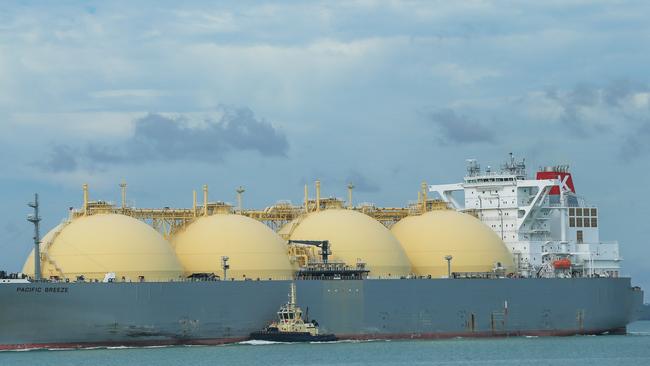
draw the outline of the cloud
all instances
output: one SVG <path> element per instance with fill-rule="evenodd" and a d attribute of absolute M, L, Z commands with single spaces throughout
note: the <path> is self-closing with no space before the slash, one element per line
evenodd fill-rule
<path fill-rule="evenodd" d="M 348 183 L 352 183 L 354 186 L 356 191 L 361 192 L 371 193 L 375 193 L 380 191 L 380 186 L 370 180 L 359 172 L 355 171 L 350 171 L 346 179 Z"/>
<path fill-rule="evenodd" d="M 578 136 L 585 136 L 596 130 L 600 130 L 603 126 L 594 121 L 589 119 L 584 115 L 588 109 L 597 106 L 600 100 L 600 90 L 591 85 L 585 84 L 579 84 L 569 91 L 562 93 L 555 90 L 548 90 L 545 97 L 555 102 L 559 106 L 560 110 L 559 122 L 571 132 Z"/>
<path fill-rule="evenodd" d="M 485 79 L 501 77 L 502 73 L 496 70 L 475 67 L 471 68 L 462 66 L 454 63 L 440 63 L 442 64 L 435 65 L 433 69 L 433 74 L 442 77 L 449 79 L 454 84 L 465 87 L 475 84 Z"/>
<path fill-rule="evenodd" d="M 265 157 L 285 157 L 289 148 L 289 144 L 285 135 L 264 119 L 257 119 L 249 108 L 224 108 L 219 119 L 208 118 L 198 122 L 184 116 L 172 117 L 155 113 L 151 113 L 134 121 L 134 130 L 132 135 L 121 142 L 112 145 L 92 144 L 77 147 L 69 146 L 57 146 L 53 148 L 47 161 L 38 165 L 48 171 L 61 172 L 70 172 L 80 166 L 92 170 L 100 166 L 120 164 L 141 164 L 153 161 L 189 161 L 216 162 L 223 161 L 226 155 L 234 151 L 254 151 Z"/>
<path fill-rule="evenodd" d="M 650 86 L 642 82 L 623 79 L 614 79 L 608 82 L 594 83 L 582 82 L 568 88 L 551 88 L 544 90 L 530 90 L 522 95 L 513 94 L 509 97 L 494 97 L 458 100 L 448 104 L 450 109 L 442 109 L 432 114 L 432 119 L 439 127 L 443 136 L 442 142 L 454 142 L 473 141 L 477 139 L 476 131 L 486 130 L 485 126 L 475 121 L 478 116 L 504 121 L 500 126 L 499 137 L 501 141 L 519 141 L 529 145 L 538 142 L 545 138 L 587 143 L 598 141 L 613 157 L 617 155 L 623 160 L 628 161 L 650 153 L 644 141 L 650 138 Z M 470 116 L 460 116 L 452 108 L 471 112 Z M 541 129 L 550 133 L 540 135 L 534 132 Z M 495 137 L 488 133 L 487 139 Z"/>
<path fill-rule="evenodd" d="M 102 90 L 90 93 L 90 96 L 94 98 L 154 98 L 168 95 L 163 91 L 152 89 L 111 89 L 109 90 Z"/>
<path fill-rule="evenodd" d="M 647 93 L 650 89 L 641 83 L 623 79 L 611 81 L 604 89 L 603 98 L 608 105 L 621 107 L 626 100 L 640 93 Z"/>
<path fill-rule="evenodd" d="M 573 89 L 567 91 L 549 90 L 545 93 L 545 98 L 555 104 L 559 109 L 558 121 L 577 137 L 588 137 L 595 133 L 611 131 L 614 127 L 618 130 L 622 127 L 633 127 L 639 118 L 648 114 L 647 102 L 650 89 L 641 83 L 625 80 L 614 80 L 604 85 L 595 85 L 584 83 L 577 84 Z M 622 122 L 626 126 L 621 126 Z"/>
<path fill-rule="evenodd" d="M 474 143 L 493 142 L 497 139 L 494 131 L 467 116 L 457 114 L 454 110 L 446 108 L 431 112 L 430 119 L 436 127 L 437 126 L 440 134 L 439 141 L 444 144 L 457 143 L 461 144 L 468 143 Z"/>
<path fill-rule="evenodd" d="M 619 158 L 624 161 L 634 160 L 650 152 L 650 148 L 647 143 L 650 139 L 650 119 L 648 119 L 625 137 L 619 152 Z"/>
<path fill-rule="evenodd" d="M 70 172 L 75 170 L 78 166 L 75 149 L 71 147 L 63 145 L 57 145 L 52 148 L 47 158 L 43 161 L 34 163 L 34 165 L 50 172 Z"/>

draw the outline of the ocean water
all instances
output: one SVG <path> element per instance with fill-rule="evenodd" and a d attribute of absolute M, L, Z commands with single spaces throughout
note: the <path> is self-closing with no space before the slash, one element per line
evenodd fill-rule
<path fill-rule="evenodd" d="M 459 339 L 439 340 L 339 342 L 307 344 L 288 344 L 265 342 L 246 342 L 238 344 L 215 346 L 131 348 L 94 349 L 82 350 L 45 350 L 0 352 L 0 365 L 38 365 L 59 366 L 80 365 L 115 366 L 148 365 L 164 366 L 169 365 L 333 365 L 497 365 L 501 366 L 516 365 L 650 365 L 650 320 L 631 324 L 626 335 L 551 337 L 518 337 L 495 339 Z"/>

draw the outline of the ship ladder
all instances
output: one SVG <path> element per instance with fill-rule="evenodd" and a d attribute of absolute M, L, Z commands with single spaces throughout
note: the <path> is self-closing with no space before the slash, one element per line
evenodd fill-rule
<path fill-rule="evenodd" d="M 43 243 L 41 253 L 42 259 L 44 259 L 54 267 L 56 273 L 60 278 L 64 278 L 64 273 L 62 269 L 58 265 L 54 259 L 49 255 L 49 248 L 59 235 L 62 231 L 71 221 L 66 219 L 60 224 L 49 240 Z"/>
<path fill-rule="evenodd" d="M 287 232 L 279 235 L 285 240 L 289 240 L 294 231 L 298 226 L 300 224 L 304 217 L 302 216 L 297 217 L 297 218 L 290 222 L 291 226 Z"/>
<path fill-rule="evenodd" d="M 554 278 L 555 276 L 555 269 L 551 263 L 552 262 L 548 262 L 541 266 L 537 272 L 538 276 L 538 277 L 545 278 Z"/>
<path fill-rule="evenodd" d="M 54 259 L 50 256 L 48 252 L 44 252 L 46 253 L 43 253 L 44 259 L 54 267 L 55 271 L 56 274 L 61 278 L 65 277 L 64 276 L 64 272 L 63 271 L 58 265 Z"/>

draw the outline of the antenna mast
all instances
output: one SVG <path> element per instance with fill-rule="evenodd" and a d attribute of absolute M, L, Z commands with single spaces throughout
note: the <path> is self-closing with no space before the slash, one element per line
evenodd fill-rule
<path fill-rule="evenodd" d="M 40 239 L 39 224 L 41 220 L 39 214 L 39 210 L 38 195 L 36 192 L 34 196 L 34 201 L 27 204 L 34 209 L 34 214 L 28 216 L 27 220 L 34 224 L 34 268 L 35 280 L 40 281 L 41 279 L 40 249 Z"/>
<path fill-rule="evenodd" d="M 245 191 L 244 187 L 240 186 L 239 186 L 236 191 L 237 194 L 238 210 L 241 214 L 242 210 L 242 195 Z"/>

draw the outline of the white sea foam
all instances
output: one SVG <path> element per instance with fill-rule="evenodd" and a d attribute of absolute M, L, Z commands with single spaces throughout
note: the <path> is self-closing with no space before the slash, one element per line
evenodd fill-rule
<path fill-rule="evenodd" d="M 24 348 L 20 349 L 6 349 L 0 350 L 0 352 L 26 352 L 33 351 L 42 350 L 42 348 Z"/>
<path fill-rule="evenodd" d="M 343 339 L 345 340 L 327 341 L 318 341 L 308 342 L 311 344 L 328 344 L 347 343 L 356 343 L 377 342 L 389 342 L 392 340 L 388 339 Z"/>
<path fill-rule="evenodd" d="M 247 345 L 264 345 L 281 344 L 285 344 L 285 342 L 279 342 L 260 340 L 249 340 L 247 341 L 243 341 L 238 343 L 238 344 Z"/>
<path fill-rule="evenodd" d="M 627 335 L 638 336 L 650 336 L 650 332 L 630 332 L 628 331 Z"/>

